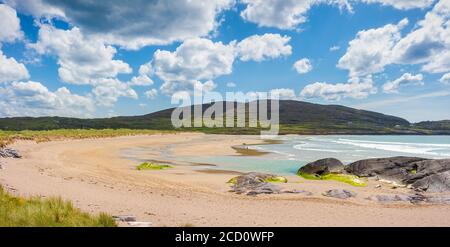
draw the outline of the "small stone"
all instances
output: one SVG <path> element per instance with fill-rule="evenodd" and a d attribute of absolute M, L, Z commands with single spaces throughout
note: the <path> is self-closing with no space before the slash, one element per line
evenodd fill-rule
<path fill-rule="evenodd" d="M 323 193 L 324 196 L 336 198 L 341 199 L 347 199 L 352 197 L 356 197 L 357 194 L 351 191 L 350 191 L 343 189 L 332 189 L 334 190 L 329 190 Z"/>
<path fill-rule="evenodd" d="M 382 186 L 378 184 L 378 185 L 375 186 L 375 188 L 381 188 Z"/>

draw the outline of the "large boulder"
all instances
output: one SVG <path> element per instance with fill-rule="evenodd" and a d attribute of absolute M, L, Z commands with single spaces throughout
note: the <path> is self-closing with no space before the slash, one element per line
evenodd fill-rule
<path fill-rule="evenodd" d="M 350 191 L 343 189 L 331 189 L 333 190 L 329 190 L 323 193 L 324 196 L 336 198 L 341 199 L 347 199 L 352 197 L 356 197 L 357 194 L 351 191 Z"/>
<path fill-rule="evenodd" d="M 300 168 L 298 171 L 299 174 L 308 174 L 325 175 L 331 173 L 340 173 L 344 172 L 344 167 L 343 163 L 339 160 L 334 158 L 325 158 L 327 159 L 323 159 L 312 162 Z"/>
<path fill-rule="evenodd" d="M 406 157 L 398 156 L 400 157 L 381 158 L 369 159 L 357 161 L 346 166 L 345 170 L 349 173 L 353 174 L 360 177 L 370 177 L 377 176 L 377 177 L 401 183 L 408 175 L 413 174 L 417 172 L 417 162 L 425 161 L 426 159 L 414 157 Z"/>
<path fill-rule="evenodd" d="M 412 188 L 421 191 L 433 193 L 446 192 L 450 192 L 450 171 L 446 171 L 441 173 L 431 175 L 423 178 L 416 181 L 412 184 Z"/>

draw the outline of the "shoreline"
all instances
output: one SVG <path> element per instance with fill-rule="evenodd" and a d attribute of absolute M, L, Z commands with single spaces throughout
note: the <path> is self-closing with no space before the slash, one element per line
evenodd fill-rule
<path fill-rule="evenodd" d="M 369 186 L 362 188 L 357 188 L 350 185 L 334 181 L 320 181 L 306 180 L 295 175 L 287 176 L 289 183 L 280 185 L 284 188 L 310 191 L 313 195 L 285 194 L 261 195 L 253 197 L 228 192 L 230 188 L 226 183 L 229 179 L 239 174 L 239 171 L 225 171 L 212 167 L 208 164 L 177 165 L 176 161 L 167 161 L 175 163 L 175 168 L 161 171 L 137 171 L 134 167 L 140 164 L 120 156 L 120 150 L 142 146 L 151 147 L 146 156 L 156 161 L 160 160 L 161 153 L 166 152 L 176 156 L 217 155 L 236 155 L 236 151 L 231 147 L 245 143 L 262 142 L 257 136 L 209 135 L 198 133 L 179 133 L 173 134 L 115 137 L 110 138 L 55 141 L 36 144 L 30 141 L 18 141 L 10 146 L 23 154 L 23 159 L 3 159 L 4 166 L 0 173 L 0 184 L 16 195 L 60 196 L 71 201 L 78 207 L 89 212 L 97 212 L 104 211 L 113 215 L 136 215 L 140 221 L 149 221 L 154 226 L 178 226 L 189 224 L 196 226 L 450 226 L 450 205 L 414 205 L 407 203 L 382 204 L 366 200 L 369 196 L 377 194 L 396 194 L 409 193 L 405 188 L 392 189 L 384 183 L 380 189 L 375 187 L 380 183 L 369 179 Z M 323 197 L 322 192 L 335 188 L 347 189 L 357 193 L 358 197 L 345 200 Z"/>

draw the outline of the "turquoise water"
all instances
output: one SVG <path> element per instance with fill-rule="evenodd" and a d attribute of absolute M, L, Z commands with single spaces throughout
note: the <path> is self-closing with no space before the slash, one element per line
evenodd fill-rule
<path fill-rule="evenodd" d="M 282 136 L 277 139 L 283 140 L 283 144 L 278 144 L 251 146 L 251 147 L 262 151 L 272 152 L 268 155 L 259 157 L 231 156 L 201 157 L 188 158 L 189 161 L 215 164 L 217 169 L 244 171 L 254 171 L 267 172 L 279 174 L 293 174 L 302 166 L 309 162 L 328 157 L 333 157 L 338 159 L 347 164 L 358 160 L 370 158 L 397 156 L 410 156 L 439 159 L 450 158 L 450 136 L 351 136 L 341 135 L 339 136 Z"/>

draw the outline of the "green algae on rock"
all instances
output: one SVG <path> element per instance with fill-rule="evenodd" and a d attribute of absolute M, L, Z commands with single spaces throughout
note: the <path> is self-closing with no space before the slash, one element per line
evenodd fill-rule
<path fill-rule="evenodd" d="M 157 164 L 146 162 L 144 163 L 143 163 L 138 166 L 137 165 L 137 170 L 161 170 L 170 168 L 174 168 L 172 166 L 168 165 L 161 164 Z"/>

